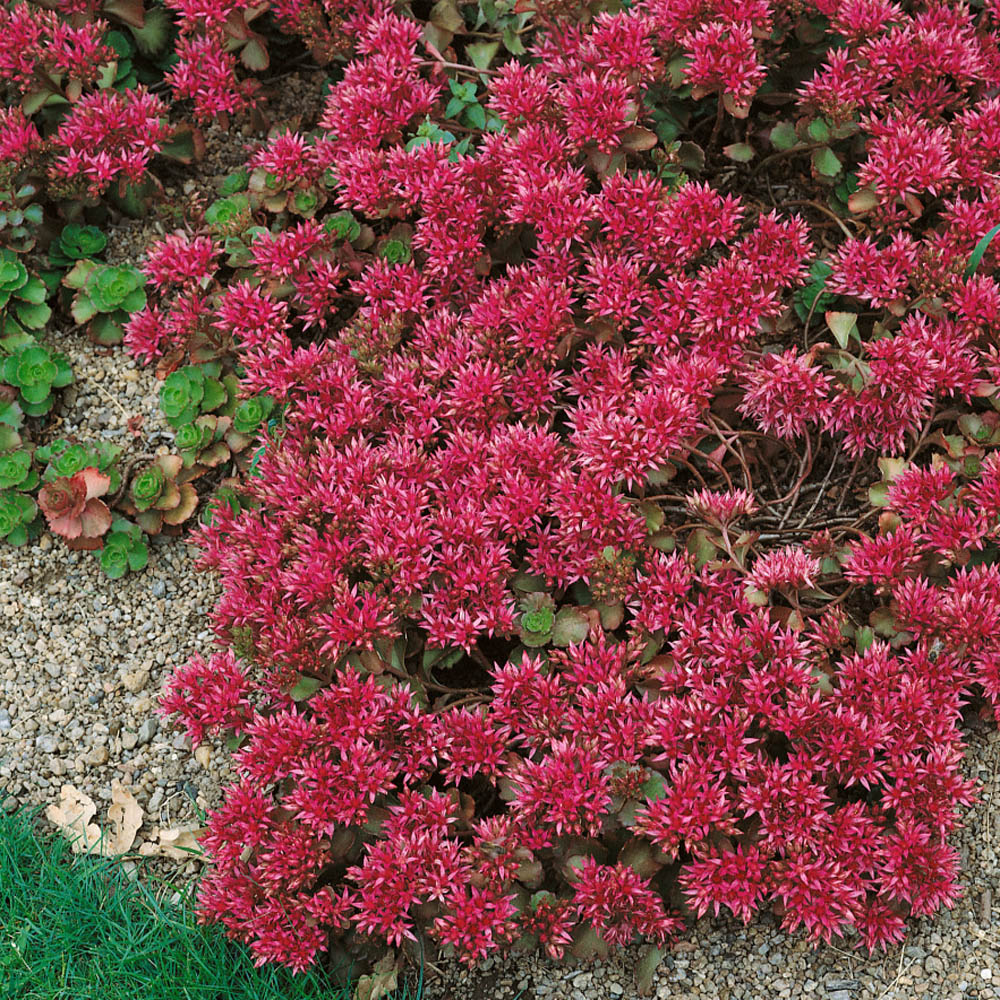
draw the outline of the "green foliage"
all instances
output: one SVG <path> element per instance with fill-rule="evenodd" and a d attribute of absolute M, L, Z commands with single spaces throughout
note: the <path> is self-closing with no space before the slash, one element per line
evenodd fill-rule
<path fill-rule="evenodd" d="M 63 269 L 72 268 L 77 261 L 87 258 L 94 258 L 103 252 L 107 243 L 105 235 L 95 226 L 71 223 L 64 227 L 60 236 L 56 238 L 50 246 L 48 256 L 50 266 Z"/>
<path fill-rule="evenodd" d="M 85 468 L 92 467 L 110 478 L 109 493 L 114 494 L 121 488 L 121 476 L 117 464 L 122 452 L 121 447 L 103 441 L 84 445 L 73 443 L 63 438 L 59 438 L 35 450 L 35 460 L 40 465 L 45 464 L 41 477 L 43 482 L 50 482 L 58 478 L 70 477 Z"/>
<path fill-rule="evenodd" d="M 220 186 L 220 194 L 225 198 L 240 192 L 246 191 L 249 183 L 250 174 L 247 170 L 241 169 L 230 174 L 225 178 Z"/>
<path fill-rule="evenodd" d="M 262 394 L 243 400 L 236 409 L 233 418 L 233 429 L 239 433 L 248 435 L 256 432 L 264 421 L 269 417 L 274 408 L 274 400 L 270 396 Z"/>
<path fill-rule="evenodd" d="M 0 205 L 5 206 L 0 211 L 0 244 L 11 250 L 23 253 L 31 250 L 35 243 L 34 229 L 42 224 L 44 214 L 42 205 L 32 200 L 37 193 L 37 187 L 31 183 L 21 185 L 15 190 L 4 187 L 9 182 L 3 178 L 0 182 Z M 0 178 L 9 177 L 9 172 L 5 172 L 4 165 L 0 162 Z"/>
<path fill-rule="evenodd" d="M 159 534 L 165 525 L 172 528 L 177 527 L 194 514 L 198 503 L 198 495 L 189 481 L 178 482 L 178 478 L 183 468 L 183 461 L 179 455 L 160 455 L 134 475 L 127 496 L 118 504 L 126 513 L 133 514 L 139 527 L 148 534 Z"/>
<path fill-rule="evenodd" d="M 136 474 L 132 481 L 129 492 L 130 499 L 139 512 L 146 511 L 162 500 L 173 483 L 168 479 L 161 465 L 151 464 Z"/>
<path fill-rule="evenodd" d="M 238 489 L 238 480 L 229 480 L 223 482 L 204 506 L 200 518 L 201 524 L 212 525 L 217 510 L 228 509 L 232 514 L 237 514 L 242 510 L 254 506 L 249 497 Z"/>
<path fill-rule="evenodd" d="M 249 198 L 246 194 L 235 194 L 231 196 L 216 200 L 206 209 L 205 216 L 206 223 L 215 234 L 225 236 L 236 235 L 244 231 L 252 223 L 252 215 Z"/>
<path fill-rule="evenodd" d="M 133 1000 L 136 996 L 163 1000 L 350 1000 L 350 990 L 337 987 L 327 975 L 314 969 L 297 975 L 275 967 L 255 968 L 249 949 L 228 940 L 220 929 L 198 925 L 192 903 L 186 895 L 176 904 L 167 900 L 174 887 L 165 885 L 158 892 L 146 871 L 137 881 L 128 877 L 119 860 L 86 855 L 73 856 L 65 839 L 42 840 L 34 817 L 23 808 L 10 816 L 0 809 L 0 995 L 14 1000 Z"/>
<path fill-rule="evenodd" d="M 969 261 L 964 273 L 965 278 L 969 278 L 974 274 L 987 250 L 991 243 L 1000 232 L 1000 223 L 988 231 L 979 241 L 970 256 Z"/>
<path fill-rule="evenodd" d="M 41 416 L 48 412 L 54 404 L 53 389 L 65 387 L 73 381 L 73 375 L 67 359 L 61 354 L 53 353 L 30 337 L 16 338 L 16 345 L 0 367 L 0 380 L 19 390 L 18 404 L 27 416 Z"/>
<path fill-rule="evenodd" d="M 433 142 L 440 143 L 455 143 L 449 155 L 449 160 L 454 162 L 468 150 L 472 136 L 468 136 L 459 142 L 453 133 L 443 129 L 434 122 L 427 118 L 418 128 L 415 134 L 406 144 L 405 149 L 409 151 Z"/>
<path fill-rule="evenodd" d="M 361 226 L 349 211 L 343 211 L 330 216 L 323 220 L 323 226 L 326 231 L 338 239 L 351 242 L 358 238 L 361 232 Z"/>
<path fill-rule="evenodd" d="M 461 82 L 453 78 L 449 78 L 449 88 L 452 95 L 445 109 L 444 117 L 458 121 L 467 127 L 479 130 L 486 129 L 498 132 L 502 127 L 501 122 L 494 116 L 487 117 L 487 113 L 476 97 L 477 87 L 475 81 Z"/>
<path fill-rule="evenodd" d="M 824 261 L 819 260 L 814 262 L 810 268 L 808 284 L 796 291 L 793 300 L 794 308 L 799 318 L 804 321 L 809 317 L 811 313 L 822 312 L 830 308 L 836 299 L 836 295 L 826 292 L 825 282 L 832 273 L 832 269 L 829 264 Z"/>
<path fill-rule="evenodd" d="M 215 413 L 228 416 L 235 408 L 235 394 L 237 381 L 233 375 L 221 376 L 221 366 L 216 362 L 184 367 L 172 373 L 165 379 L 160 391 L 160 406 L 169 423 L 175 430 L 186 424 L 191 424 L 200 414 Z"/>
<path fill-rule="evenodd" d="M 543 646 L 552 641 L 552 630 L 555 620 L 555 603 L 552 597 L 544 592 L 529 593 L 519 604 L 522 613 L 519 623 L 519 631 L 522 643 L 529 648 Z"/>
<path fill-rule="evenodd" d="M 45 301 L 49 292 L 41 278 L 30 274 L 15 252 L 5 248 L 0 248 L 0 313 L 2 317 L 2 334 L 8 336 L 30 330 L 42 329 L 51 317 L 51 310 Z"/>
<path fill-rule="evenodd" d="M 104 41 L 115 53 L 116 57 L 115 66 L 115 74 L 111 85 L 115 90 L 122 91 L 135 88 L 138 83 L 138 79 L 132 58 L 135 54 L 135 47 L 130 39 L 122 32 L 115 29 L 106 33 Z"/>
<path fill-rule="evenodd" d="M 110 579 L 118 579 L 130 571 L 139 572 L 148 564 L 148 548 L 139 527 L 123 518 L 114 518 L 111 532 L 104 538 L 104 547 L 96 553 L 103 571 Z"/>
<path fill-rule="evenodd" d="M 405 263 L 411 259 L 411 254 L 409 246 L 403 241 L 398 239 L 388 239 L 381 247 L 378 252 L 379 256 L 390 263 Z"/>
<path fill-rule="evenodd" d="M 31 532 L 32 525 L 38 514 L 38 507 L 31 496 L 12 490 L 0 490 L 0 537 L 13 546 L 19 546 L 26 543 Z"/>
<path fill-rule="evenodd" d="M 145 276 L 139 269 L 126 265 L 107 265 L 85 258 L 78 261 L 62 280 L 66 287 L 76 290 L 71 309 L 73 319 L 80 324 L 88 324 L 89 334 L 94 341 L 103 345 L 119 344 L 123 337 L 123 325 L 131 314 L 146 306 Z"/>
<path fill-rule="evenodd" d="M 39 483 L 39 476 L 33 465 L 31 452 L 24 449 L 0 454 L 0 490 L 15 489 L 22 492 L 26 492 L 36 489 Z"/>

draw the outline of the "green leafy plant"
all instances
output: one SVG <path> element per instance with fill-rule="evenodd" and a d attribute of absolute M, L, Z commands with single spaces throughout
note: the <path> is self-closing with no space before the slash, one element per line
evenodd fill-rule
<path fill-rule="evenodd" d="M 455 144 L 449 155 L 450 160 L 455 161 L 468 150 L 472 138 L 468 136 L 459 142 L 453 133 L 442 128 L 428 118 L 418 127 L 414 136 L 407 142 L 405 147 L 407 151 L 432 143 L 451 143 Z"/>
<path fill-rule="evenodd" d="M 51 309 L 46 303 L 48 291 L 42 279 L 29 273 L 27 267 L 13 251 L 0 247 L 0 310 L 3 314 L 2 333 L 7 336 L 28 330 L 39 330 L 51 319 Z"/>
<path fill-rule="evenodd" d="M 50 266 L 64 269 L 73 267 L 77 261 L 88 258 L 93 259 L 103 252 L 107 244 L 107 237 L 95 226 L 72 223 L 65 226 L 60 234 L 49 247 L 48 258 Z"/>
<path fill-rule="evenodd" d="M 0 205 L 4 206 L 0 211 L 0 244 L 13 251 L 23 253 L 32 249 L 36 243 L 35 229 L 42 224 L 44 214 L 42 205 L 32 200 L 38 192 L 36 185 L 29 183 L 21 185 L 14 190 L 9 188 L 3 190 L 4 184 L 0 182 Z M 0 176 L 3 176 L 3 169 L 0 165 Z"/>
<path fill-rule="evenodd" d="M 0 366 L 0 380 L 17 389 L 19 393 L 18 403 L 22 411 L 29 416 L 41 416 L 49 412 L 54 404 L 53 389 L 65 387 L 73 381 L 73 374 L 68 361 L 63 354 L 51 352 L 32 338 L 23 335 L 15 339 L 16 345 Z"/>
<path fill-rule="evenodd" d="M 452 95 L 445 109 L 444 117 L 458 121 L 469 128 L 499 130 L 501 123 L 496 117 L 488 118 L 485 110 L 478 100 L 476 93 L 477 87 L 475 81 L 461 82 L 453 78 L 449 78 L 449 88 Z"/>
<path fill-rule="evenodd" d="M 26 543 L 34 532 L 38 509 L 37 505 L 31 496 L 14 490 L 0 490 L 0 537 L 13 546 L 20 546 Z"/>
<path fill-rule="evenodd" d="M 117 516 L 113 521 L 111 531 L 104 539 L 104 547 L 100 550 L 98 557 L 102 570 L 111 579 L 119 579 L 128 572 L 139 572 L 148 564 L 149 551 L 139 526 Z"/>
<path fill-rule="evenodd" d="M 249 199 L 246 194 L 238 193 L 215 201 L 205 210 L 205 222 L 215 234 L 222 236 L 234 236 L 243 232 L 252 224 L 252 213 Z"/>
<path fill-rule="evenodd" d="M 34 490 L 39 484 L 39 475 L 33 464 L 31 452 L 25 449 L 0 454 L 0 490 L 15 489 L 22 492 L 28 492 Z"/>
<path fill-rule="evenodd" d="M 223 181 L 219 189 L 221 195 L 226 199 L 230 196 L 247 190 L 249 183 L 250 175 L 247 170 L 241 169 L 228 175 Z"/>
<path fill-rule="evenodd" d="M 126 497 L 120 505 L 128 514 L 133 515 L 142 530 L 151 535 L 159 534 L 164 526 L 176 527 L 192 515 L 197 507 L 198 497 L 194 487 L 188 482 L 178 483 L 177 478 L 183 468 L 183 460 L 177 455 L 159 456 L 151 463 L 138 471 L 133 477 Z"/>
<path fill-rule="evenodd" d="M 199 518 L 202 524 L 212 524 L 215 516 L 218 511 L 225 509 L 234 514 L 238 513 L 242 510 L 256 506 L 253 500 L 240 490 L 240 479 L 231 478 L 222 481 L 205 504 Z"/>
<path fill-rule="evenodd" d="M 190 470 L 189 479 L 195 478 L 209 469 L 220 466 L 245 449 L 251 443 L 251 437 L 233 430 L 232 417 L 216 415 L 201 415 L 193 423 L 182 425 L 178 430 L 174 442 L 186 469 Z"/>
<path fill-rule="evenodd" d="M 71 476 L 88 467 L 93 467 L 109 477 L 109 491 L 113 494 L 119 490 L 121 483 L 121 476 L 117 464 L 122 452 L 121 447 L 104 441 L 96 442 L 86 445 L 75 443 L 63 438 L 59 438 L 35 450 L 35 458 L 39 465 L 45 464 L 41 476 L 43 482 L 49 482 L 57 478 Z"/>
<path fill-rule="evenodd" d="M 247 435 L 254 434 L 273 411 L 275 404 L 273 398 L 265 394 L 248 397 L 238 405 L 233 416 L 233 428 L 237 433 Z"/>
<path fill-rule="evenodd" d="M 160 391 L 160 407 L 172 427 L 176 429 L 191 423 L 201 414 L 214 413 L 221 415 L 230 415 L 235 408 L 235 397 L 238 381 L 232 374 L 221 376 L 221 366 L 217 361 L 199 365 L 190 365 L 173 372 L 165 379 Z"/>
<path fill-rule="evenodd" d="M 348 242 L 352 242 L 360 236 L 361 226 L 351 212 L 343 211 L 330 216 L 323 220 L 323 226 L 325 230 L 336 238 Z"/>
<path fill-rule="evenodd" d="M 146 306 L 145 277 L 141 271 L 128 265 L 111 265 L 101 264 L 89 259 L 78 260 L 62 281 L 65 286 L 76 291 L 71 308 L 73 319 L 80 324 L 88 324 L 88 332 L 92 340 L 103 345 L 119 344 L 123 337 L 123 325 L 131 314 Z"/>
<path fill-rule="evenodd" d="M 113 80 L 111 84 L 115 90 L 121 91 L 135 88 L 138 83 L 138 76 L 132 59 L 135 54 L 135 45 L 122 31 L 112 30 L 105 34 L 104 41 L 114 52 L 116 56 Z"/>

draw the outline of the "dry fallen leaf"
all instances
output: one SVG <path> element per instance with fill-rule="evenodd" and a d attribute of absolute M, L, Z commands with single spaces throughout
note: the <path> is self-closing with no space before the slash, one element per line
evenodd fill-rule
<path fill-rule="evenodd" d="M 117 780 L 112 785 L 112 803 L 108 811 L 108 819 L 114 827 L 114 833 L 105 839 L 104 854 L 117 855 L 125 853 L 132 847 L 143 819 L 143 811 L 134 797 Z"/>
<path fill-rule="evenodd" d="M 116 780 L 112 786 L 112 803 L 108 811 L 108 819 L 111 827 L 102 838 L 100 826 L 90 821 L 96 816 L 97 807 L 91 798 L 71 785 L 62 786 L 59 802 L 48 807 L 46 811 L 47 818 L 57 826 L 71 842 L 72 850 L 77 853 L 94 850 L 105 856 L 114 856 L 126 853 L 131 848 L 143 817 L 143 811 L 133 796 Z"/>
<path fill-rule="evenodd" d="M 77 854 L 91 849 L 100 839 L 100 828 L 89 822 L 96 814 L 96 806 L 89 796 L 70 785 L 62 785 L 59 802 L 46 807 L 46 817 L 58 827 L 71 842 L 72 850 Z"/>
<path fill-rule="evenodd" d="M 180 860 L 191 860 L 204 853 L 196 839 L 206 832 L 206 828 L 179 828 L 168 830 L 158 830 L 154 828 L 152 835 L 158 839 L 144 842 L 139 846 L 139 853 L 145 856 L 162 856 Z"/>

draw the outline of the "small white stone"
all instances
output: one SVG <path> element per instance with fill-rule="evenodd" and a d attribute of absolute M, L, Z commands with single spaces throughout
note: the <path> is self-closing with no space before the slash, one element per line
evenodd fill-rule
<path fill-rule="evenodd" d="M 982 979 L 989 981 L 992 979 L 992 973 L 991 969 L 987 968 L 982 970 L 980 974 Z"/>

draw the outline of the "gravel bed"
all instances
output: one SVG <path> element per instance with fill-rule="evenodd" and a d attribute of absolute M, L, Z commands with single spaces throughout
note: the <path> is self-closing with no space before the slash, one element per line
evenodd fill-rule
<path fill-rule="evenodd" d="M 110 799 L 113 780 L 129 788 L 147 814 L 146 828 L 186 826 L 197 821 L 199 811 L 218 803 L 220 783 L 229 775 L 227 754 L 201 752 L 196 759 L 188 740 L 162 724 L 156 710 L 158 694 L 171 669 L 197 650 L 207 652 L 213 640 L 206 617 L 220 591 L 213 575 L 194 571 L 195 550 L 181 538 L 153 538 L 148 569 L 113 582 L 104 576 L 92 552 L 71 552 L 49 533 L 21 549 L 0 545 L 0 788 L 21 802 L 44 804 L 57 800 L 62 784 L 70 784 L 92 797 L 101 813 Z M 104 439 L 124 447 L 123 465 L 134 455 L 167 449 L 173 434 L 158 409 L 158 384 L 150 369 L 140 368 L 124 349 L 97 349 L 79 334 L 49 333 L 47 343 L 68 355 L 76 376 L 47 431 L 47 440 L 64 435 L 84 443 Z M 129 431 L 126 422 L 137 414 L 144 418 L 138 438 Z"/>

